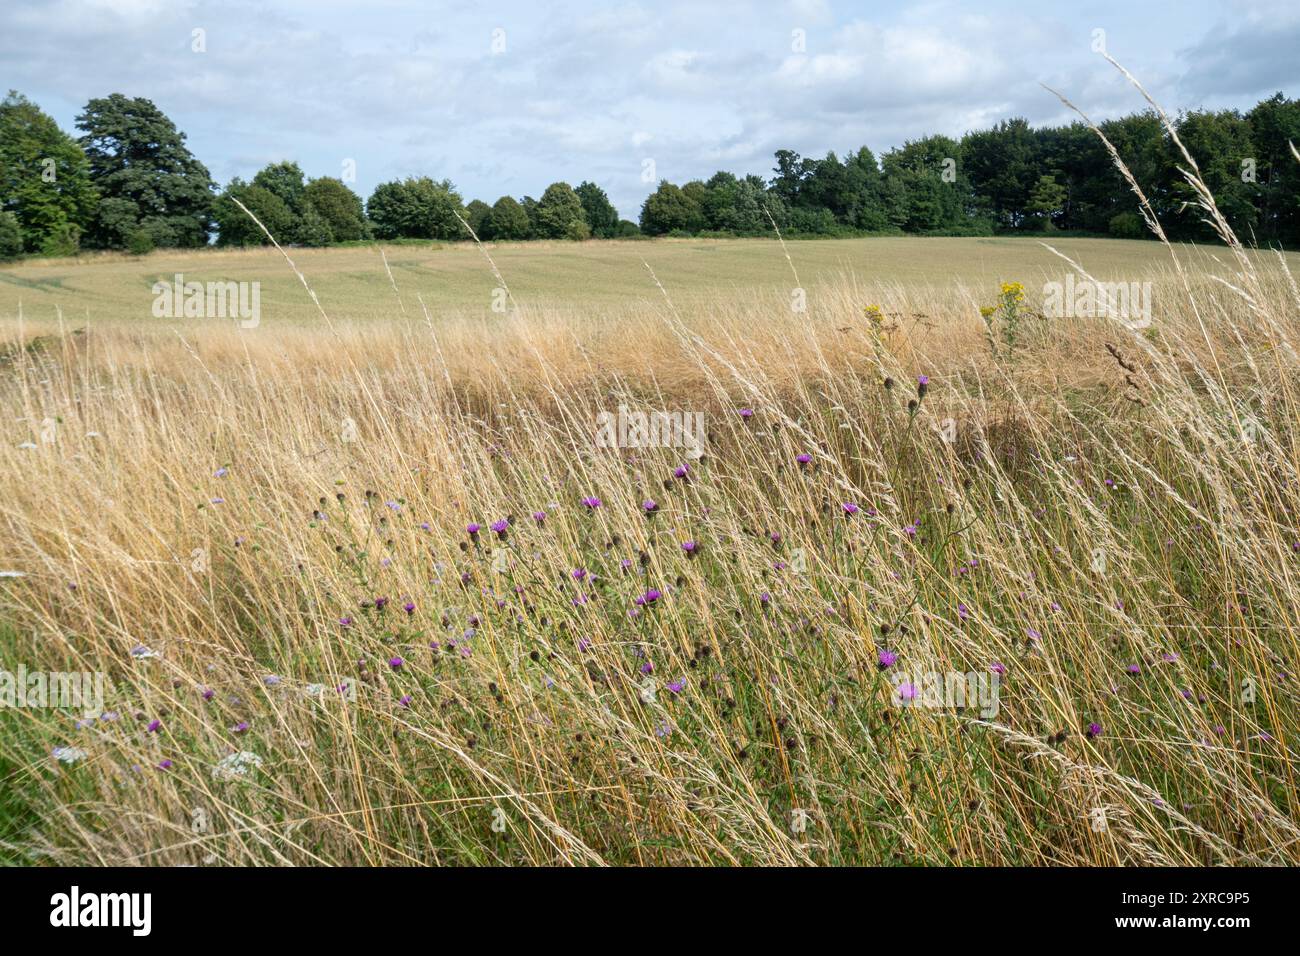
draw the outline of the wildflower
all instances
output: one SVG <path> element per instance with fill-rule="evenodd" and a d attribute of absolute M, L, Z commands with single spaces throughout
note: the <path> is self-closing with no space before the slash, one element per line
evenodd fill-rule
<path fill-rule="evenodd" d="M 1005 676 L 1007 669 L 1003 663 L 994 661 L 990 666 L 990 671 L 999 676 Z"/>
<path fill-rule="evenodd" d="M 546 512 L 542 510 L 539 510 L 532 513 L 532 517 L 538 525 L 543 524 L 547 516 Z"/>
<path fill-rule="evenodd" d="M 70 746 L 55 746 L 50 754 L 59 762 L 70 764 L 75 763 L 86 757 L 86 752 L 76 747 Z"/>
<path fill-rule="evenodd" d="M 221 478 L 226 476 L 227 472 L 227 468 L 223 466 L 218 468 L 214 473 L 214 478 Z"/>
<path fill-rule="evenodd" d="M 602 506 L 602 502 L 600 498 L 593 496 L 588 496 L 581 499 L 581 503 L 589 509 L 594 511 L 596 509 Z"/>
<path fill-rule="evenodd" d="M 498 535 L 498 538 L 503 540 L 506 538 L 509 527 L 509 520 L 502 519 L 495 522 L 490 526 L 492 531 Z"/>
<path fill-rule="evenodd" d="M 1140 666 L 1137 664 L 1130 664 L 1126 669 L 1127 673 L 1134 675 L 1140 674 L 1141 670 Z"/>
<path fill-rule="evenodd" d="M 399 669 L 404 665 L 404 660 L 399 656 L 395 656 L 389 659 L 389 665 L 394 671 Z"/>
<path fill-rule="evenodd" d="M 674 694 L 679 694 L 684 690 L 685 684 L 685 678 L 680 678 L 675 680 L 670 681 L 666 684 L 666 688 Z"/>
<path fill-rule="evenodd" d="M 411 695 L 408 694 L 401 697 L 398 702 L 401 707 L 409 709 L 412 699 Z"/>
<path fill-rule="evenodd" d="M 587 577 L 588 573 L 585 568 L 576 568 L 571 573 L 571 577 L 575 580 L 581 582 Z"/>
<path fill-rule="evenodd" d="M 914 683 L 908 682 L 898 685 L 898 695 L 901 701 L 913 701 L 917 696 L 917 689 Z"/>
<path fill-rule="evenodd" d="M 797 462 L 801 467 L 806 467 L 812 462 L 812 455 L 805 453 L 801 453 L 795 457 Z"/>
<path fill-rule="evenodd" d="M 896 663 L 898 656 L 895 652 L 883 648 L 878 651 L 878 667 L 882 670 L 888 669 Z"/>
<path fill-rule="evenodd" d="M 843 511 L 850 516 L 858 513 L 860 509 L 856 503 L 850 502 L 846 502 L 841 505 Z"/>
<path fill-rule="evenodd" d="M 644 607 L 654 604 L 662 597 L 662 593 L 656 589 L 650 589 L 642 595 L 637 597 L 634 602 L 636 605 Z"/>
<path fill-rule="evenodd" d="M 263 760 L 255 753 L 248 751 L 240 751 L 226 756 L 214 766 L 211 775 L 216 779 L 230 780 L 247 775 L 250 769 L 260 768 Z"/>
<path fill-rule="evenodd" d="M 963 603 L 959 602 L 958 607 L 958 612 L 960 620 L 967 620 L 970 616 L 969 608 Z"/>
<path fill-rule="evenodd" d="M 648 660 L 642 664 L 640 668 L 640 672 L 647 675 L 652 673 L 654 669 L 653 663 Z"/>
<path fill-rule="evenodd" d="M 156 766 L 160 769 L 165 770 L 170 769 L 173 765 L 173 761 L 170 759 L 164 759 Z"/>
<path fill-rule="evenodd" d="M 652 515 L 658 511 L 659 505 L 653 499 L 647 499 L 642 502 L 642 510 L 646 513 L 647 517 Z"/>
<path fill-rule="evenodd" d="M 241 734 L 246 732 L 250 726 L 247 721 L 242 721 L 231 728 L 233 734 Z"/>
<path fill-rule="evenodd" d="M 752 409 L 748 408 L 743 408 L 738 411 L 738 413 L 743 419 L 747 420 L 752 417 L 754 413 Z"/>
<path fill-rule="evenodd" d="M 765 605 L 769 604 L 771 600 L 771 594 L 765 591 L 760 594 L 759 598 L 761 603 Z"/>
<path fill-rule="evenodd" d="M 215 694 L 213 690 L 208 688 L 204 688 L 201 694 L 203 701 L 210 701 L 214 699 Z"/>
<path fill-rule="evenodd" d="M 684 480 L 688 478 L 689 470 L 689 466 L 684 464 L 677 467 L 674 471 L 674 476 L 678 479 Z"/>
<path fill-rule="evenodd" d="M 476 538 L 481 529 L 481 525 L 477 523 L 471 522 L 466 527 L 466 531 L 471 538 Z"/>
<path fill-rule="evenodd" d="M 1090 739 L 1100 736 L 1102 733 L 1102 728 L 1100 724 L 1095 722 L 1093 722 L 1088 725 L 1086 732 L 1086 736 Z"/>
<path fill-rule="evenodd" d="M 917 387 L 917 396 L 918 400 L 923 400 L 928 390 L 929 382 L 928 376 L 924 375 L 920 375 L 918 378 Z"/>
<path fill-rule="evenodd" d="M 281 678 L 276 675 L 269 675 L 264 678 L 264 684 L 269 687 L 278 686 L 281 682 Z"/>
<path fill-rule="evenodd" d="M 403 606 L 404 611 L 409 615 L 407 616 L 413 615 L 416 608 L 416 604 L 408 599 Z"/>
<path fill-rule="evenodd" d="M 692 540 L 688 540 L 681 543 L 680 547 L 687 556 L 689 558 L 694 558 L 696 555 L 698 550 L 698 546 L 696 542 Z"/>
<path fill-rule="evenodd" d="M 1040 632 L 1032 627 L 1027 628 L 1028 640 L 1041 640 L 1042 636 Z"/>
<path fill-rule="evenodd" d="M 339 623 L 343 628 L 347 628 L 351 627 L 353 623 L 353 618 L 346 616 L 339 619 Z"/>
<path fill-rule="evenodd" d="M 385 596 L 381 597 L 375 597 L 374 606 L 377 611 L 383 611 L 386 606 L 389 602 L 389 598 Z"/>
<path fill-rule="evenodd" d="M 147 732 L 151 733 L 155 733 L 161 728 L 162 724 L 161 720 L 157 719 L 153 719 L 147 726 Z"/>

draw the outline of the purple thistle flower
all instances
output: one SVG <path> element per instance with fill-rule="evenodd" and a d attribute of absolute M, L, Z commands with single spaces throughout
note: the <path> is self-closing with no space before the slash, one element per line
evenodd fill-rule
<path fill-rule="evenodd" d="M 157 719 L 153 719 L 147 726 L 147 732 L 151 733 L 155 733 L 161 728 L 162 724 L 161 720 Z"/>
<path fill-rule="evenodd" d="M 990 666 L 990 671 L 1000 676 L 1005 676 L 1007 669 L 1005 665 L 1000 662 L 995 661 Z"/>
<path fill-rule="evenodd" d="M 659 506 L 653 499 L 647 499 L 642 502 L 642 508 L 646 513 L 647 515 L 651 515 L 658 511 Z"/>
<path fill-rule="evenodd" d="M 202 692 L 202 699 L 206 701 L 210 701 L 214 698 L 215 694 L 213 690 L 206 688 Z"/>
<path fill-rule="evenodd" d="M 674 476 L 679 479 L 687 479 L 689 472 L 689 465 L 683 464 L 674 469 Z"/>
<path fill-rule="evenodd" d="M 878 652 L 878 665 L 881 670 L 887 669 L 896 663 L 898 655 L 894 652 L 887 649 L 880 649 Z"/>
<path fill-rule="evenodd" d="M 811 464 L 812 456 L 806 453 L 801 453 L 795 457 L 797 462 L 801 467 Z"/>
<path fill-rule="evenodd" d="M 164 759 L 156 766 L 160 769 L 165 770 L 170 769 L 173 765 L 173 761 L 170 759 Z"/>
<path fill-rule="evenodd" d="M 685 678 L 680 678 L 675 680 L 670 681 L 666 684 L 666 688 L 674 694 L 679 694 L 684 690 L 685 684 Z"/>
<path fill-rule="evenodd" d="M 490 526 L 492 531 L 496 533 L 500 538 L 504 538 L 509 528 L 509 522 L 504 519 L 495 522 Z"/>
<path fill-rule="evenodd" d="M 747 420 L 752 417 L 754 413 L 752 409 L 748 408 L 742 408 L 737 412 L 742 418 Z"/>
<path fill-rule="evenodd" d="M 409 615 L 407 616 L 413 615 L 414 611 L 416 610 L 416 606 L 414 602 L 408 600 L 403 606 L 404 611 Z"/>
<path fill-rule="evenodd" d="M 850 502 L 846 502 L 841 505 L 844 512 L 848 515 L 853 515 L 859 512 L 859 507 L 856 503 Z"/>
<path fill-rule="evenodd" d="M 639 606 L 648 606 L 653 604 L 661 598 L 663 594 L 658 590 L 652 588 L 640 596 L 635 599 L 634 603 Z"/>
<path fill-rule="evenodd" d="M 339 623 L 342 627 L 346 628 L 350 627 L 353 623 L 353 618 L 346 616 L 339 619 Z"/>
<path fill-rule="evenodd" d="M 680 548 L 686 553 L 688 557 L 694 557 L 698 547 L 697 543 L 692 540 L 688 540 L 681 543 Z"/>
<path fill-rule="evenodd" d="M 576 568 L 571 573 L 572 578 L 577 581 L 582 581 L 587 577 L 588 573 L 585 568 Z"/>
<path fill-rule="evenodd" d="M 1093 722 L 1088 725 L 1086 732 L 1086 736 L 1090 739 L 1096 738 L 1102 734 L 1102 727 L 1099 723 Z"/>
<path fill-rule="evenodd" d="M 481 529 L 481 525 L 477 523 L 471 522 L 466 527 L 466 531 L 471 537 L 475 537 Z"/>
<path fill-rule="evenodd" d="M 237 734 L 241 734 L 247 731 L 250 725 L 247 721 L 242 721 L 232 728 L 232 733 Z"/>
<path fill-rule="evenodd" d="M 407 694 L 402 696 L 399 700 L 399 704 L 401 707 L 409 709 L 412 699 L 411 695 Z"/>
<path fill-rule="evenodd" d="M 547 516 L 545 511 L 539 510 L 532 513 L 532 516 L 536 523 L 540 525 L 544 522 Z"/>
<path fill-rule="evenodd" d="M 594 510 L 602 506 L 602 502 L 600 498 L 593 496 L 588 496 L 581 499 L 581 503 L 589 509 Z"/>
<path fill-rule="evenodd" d="M 898 686 L 898 695 L 901 700 L 906 701 L 914 700 L 917 696 L 917 689 L 914 683 L 903 683 Z"/>
<path fill-rule="evenodd" d="M 395 656 L 389 659 L 389 666 L 394 670 L 398 670 L 403 666 L 404 662 L 403 658 L 399 656 Z"/>

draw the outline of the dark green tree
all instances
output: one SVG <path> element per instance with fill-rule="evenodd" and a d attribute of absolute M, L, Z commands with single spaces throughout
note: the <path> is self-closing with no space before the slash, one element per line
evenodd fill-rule
<path fill-rule="evenodd" d="M 648 196 L 643 205 L 640 216 L 640 226 L 642 233 L 649 235 L 661 235 L 676 231 L 686 231 L 691 223 L 703 217 L 698 204 L 685 195 L 679 187 L 663 179 L 655 191 Z"/>
<path fill-rule="evenodd" d="M 299 227 L 298 218 L 278 195 L 265 187 L 245 183 L 236 177 L 217 198 L 214 204 L 214 213 L 218 231 L 217 242 L 218 246 L 240 246 L 269 244 L 269 239 L 249 214 L 255 216 L 278 241 L 285 242 L 288 235 Z M 247 213 L 235 203 L 235 198 L 247 208 Z"/>
<path fill-rule="evenodd" d="M 537 206 L 537 229 L 541 238 L 582 238 L 582 230 L 575 224 L 580 223 L 586 226 L 585 214 L 581 200 L 571 186 L 561 181 L 547 187 Z"/>
<path fill-rule="evenodd" d="M 328 226 L 334 242 L 343 242 L 361 240 L 369 237 L 369 226 L 366 220 L 361 198 L 339 179 L 331 177 L 322 177 L 308 181 L 303 192 L 303 205 L 315 210 Z"/>
<path fill-rule="evenodd" d="M 33 103 L 13 90 L 0 104 L 0 211 L 11 213 L 18 224 L 25 250 L 29 252 L 41 251 L 51 240 L 68 237 L 75 230 L 78 234 L 91 222 L 99 198 L 91 183 L 88 162 L 78 143 L 59 129 L 56 123 Z"/>
<path fill-rule="evenodd" d="M 375 189 L 367 204 L 367 213 L 376 236 L 381 239 L 414 238 L 453 240 L 470 238 L 456 215 L 463 215 L 462 200 L 449 180 L 435 181 L 426 176 L 382 184 Z"/>
<path fill-rule="evenodd" d="M 75 124 L 84 133 L 80 141 L 89 162 L 90 179 L 103 200 L 87 236 L 92 244 L 104 247 L 124 247 L 135 228 L 146 229 L 157 246 L 197 247 L 206 244 L 211 230 L 215 188 L 207 169 L 185 147 L 185 135 L 149 100 L 117 94 L 90 100 Z"/>
<path fill-rule="evenodd" d="M 590 227 L 592 235 L 597 238 L 611 238 L 616 234 L 619 221 L 617 210 L 613 206 L 604 190 L 594 183 L 585 180 L 575 190 L 583 208 L 586 221 Z"/>
<path fill-rule="evenodd" d="M 502 196 L 493 206 L 486 222 L 488 233 L 492 239 L 500 241 L 522 240 L 529 238 L 531 227 L 529 217 L 519 202 L 509 196 Z"/>

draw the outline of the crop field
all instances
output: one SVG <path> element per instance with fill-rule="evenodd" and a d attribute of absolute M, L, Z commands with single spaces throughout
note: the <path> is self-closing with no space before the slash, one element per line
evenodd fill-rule
<path fill-rule="evenodd" d="M 663 303 L 646 267 L 659 274 L 678 307 L 701 311 L 760 298 L 780 298 L 787 313 L 793 286 L 832 294 L 845 287 L 883 295 L 888 290 L 910 299 L 989 296 L 1004 281 L 1020 281 L 1030 288 L 1061 277 L 1065 263 L 1042 244 L 1046 242 L 1077 261 L 1099 280 L 1159 277 L 1172 269 L 1169 253 L 1156 243 L 1129 240 L 1081 239 L 901 237 L 787 242 L 789 262 L 777 241 L 744 239 L 631 241 L 493 243 L 489 251 L 519 306 L 573 318 L 626 314 Z M 186 281 L 259 281 L 262 318 L 270 326 L 297 324 L 318 328 L 321 315 L 295 275 L 272 249 L 246 249 L 157 252 L 140 258 L 110 252 L 71 259 L 34 259 L 0 268 L 0 317 L 38 323 L 54 319 L 58 308 L 70 323 L 129 324 L 136 330 L 195 331 L 195 323 L 158 322 L 151 314 L 153 283 L 183 275 Z M 417 294 L 432 315 L 492 317 L 493 291 L 499 284 L 478 248 L 468 243 L 409 243 L 380 247 L 376 245 L 288 250 L 333 320 L 391 322 L 419 309 Z M 1183 254 L 1193 263 L 1207 261 L 1212 251 L 1187 246 Z"/>
<path fill-rule="evenodd" d="M 1297 864 L 1300 808 L 1295 781 L 1300 619 L 1300 453 L 1296 255 L 1113 240 L 977 239 L 905 238 L 834 241 L 680 240 L 526 244 L 363 245 L 315 251 L 270 249 L 31 260 L 0 271 L 0 652 L 32 673 L 103 675 L 74 708 L 0 708 L 0 857 L 8 862 L 96 864 Z M 155 317 L 153 283 L 187 280 L 259 282 L 259 321 Z M 1050 314 L 1051 288 L 1091 279 L 1150 283 L 1132 316 Z"/>

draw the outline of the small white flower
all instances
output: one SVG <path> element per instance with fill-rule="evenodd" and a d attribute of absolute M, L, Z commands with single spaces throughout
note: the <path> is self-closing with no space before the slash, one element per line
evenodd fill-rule
<path fill-rule="evenodd" d="M 160 655 L 153 650 L 143 645 L 139 645 L 131 649 L 130 653 L 132 657 L 138 660 L 145 660 L 158 657 Z"/>
<path fill-rule="evenodd" d="M 52 756 L 60 762 L 70 764 L 75 763 L 85 758 L 87 755 L 85 751 L 79 748 L 71 746 L 59 746 L 52 749 Z"/>
<path fill-rule="evenodd" d="M 260 768 L 262 764 L 262 758 L 255 753 L 247 751 L 240 751 L 226 756 L 213 767 L 212 775 L 215 779 L 230 780 L 245 776 L 251 768 Z"/>

